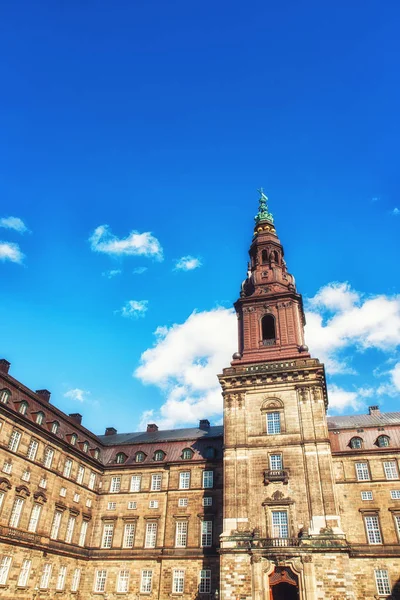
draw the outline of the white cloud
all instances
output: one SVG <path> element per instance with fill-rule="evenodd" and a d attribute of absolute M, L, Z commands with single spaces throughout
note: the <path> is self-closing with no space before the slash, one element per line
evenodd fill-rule
<path fill-rule="evenodd" d="M 140 267 L 136 267 L 132 272 L 134 274 L 142 274 L 148 270 L 148 268 L 144 266 Z"/>
<path fill-rule="evenodd" d="M 395 366 L 391 372 L 391 378 L 393 385 L 398 393 L 400 392 L 400 362 L 398 362 Z"/>
<path fill-rule="evenodd" d="M 175 265 L 174 270 L 189 271 L 193 270 L 202 266 L 200 259 L 192 256 L 191 255 L 187 255 L 175 261 Z"/>
<path fill-rule="evenodd" d="M 72 400 L 78 401 L 83 403 L 87 400 L 87 396 L 90 395 L 90 392 L 77 388 L 73 388 L 75 389 L 71 389 L 64 393 L 64 397 L 68 398 Z"/>
<path fill-rule="evenodd" d="M 135 300 L 128 300 L 125 304 L 119 311 L 123 317 L 128 318 L 133 318 L 144 317 L 144 316 L 148 309 L 148 301 L 146 300 L 139 301 Z"/>
<path fill-rule="evenodd" d="M 102 276 L 106 277 L 109 279 L 110 279 L 122 273 L 122 270 L 120 269 L 113 269 L 115 270 L 110 270 L 102 273 Z"/>
<path fill-rule="evenodd" d="M 306 313 L 307 326 L 305 332 L 307 341 L 313 354 L 321 359 L 325 363 L 330 374 L 349 371 L 350 367 L 341 354 L 345 350 L 353 346 L 357 350 L 362 351 L 368 348 L 373 348 L 385 351 L 393 350 L 400 342 L 400 296 L 373 296 L 364 298 L 356 292 L 351 290 L 349 285 L 345 283 L 331 283 L 321 289 L 308 303 L 309 309 Z"/>
<path fill-rule="evenodd" d="M 222 395 L 216 374 L 221 372 L 223 368 L 229 366 L 231 358 L 237 347 L 237 320 L 234 310 L 222 308 L 217 308 L 213 310 L 201 312 L 193 312 L 184 323 L 171 326 L 157 328 L 155 345 L 144 352 L 141 357 L 141 363 L 133 375 L 146 384 L 154 384 L 162 390 L 165 396 L 165 401 L 155 419 L 160 428 L 169 428 L 179 425 L 195 423 L 198 419 L 221 415 L 222 409 Z"/>
<path fill-rule="evenodd" d="M 399 216 L 400 214 L 400 209 L 396 207 L 395 207 L 392 212 L 391 214 L 394 216 Z"/>
<path fill-rule="evenodd" d="M 90 244 L 93 251 L 107 254 L 112 256 L 133 255 L 152 257 L 158 260 L 163 260 L 163 250 L 157 238 L 153 236 L 151 232 L 140 233 L 136 231 L 131 231 L 126 238 L 118 238 L 110 232 L 109 225 L 101 225 L 96 228 L 89 239 Z"/>
<path fill-rule="evenodd" d="M 8 260 L 15 263 L 21 264 L 25 256 L 21 251 L 19 245 L 15 243 L 5 242 L 0 241 L 0 260 L 4 262 Z"/>
<path fill-rule="evenodd" d="M 346 390 L 334 384 L 328 386 L 329 412 L 333 409 L 334 413 L 342 413 L 348 411 L 348 409 L 359 410 L 365 406 L 363 399 L 365 397 L 365 390 L 351 391 Z M 371 389 L 371 393 L 367 397 L 373 394 Z"/>
<path fill-rule="evenodd" d="M 5 217 L 0 219 L 0 227 L 14 230 L 22 234 L 29 231 L 25 224 L 24 223 L 20 218 L 16 217 L 10 217 Z"/>

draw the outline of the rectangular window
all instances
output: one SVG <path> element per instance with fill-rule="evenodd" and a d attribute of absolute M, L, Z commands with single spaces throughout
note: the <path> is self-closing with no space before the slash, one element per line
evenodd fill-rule
<path fill-rule="evenodd" d="M 7 474 L 11 474 L 12 470 L 12 463 L 6 460 L 4 463 L 2 470 L 3 472 Z"/>
<path fill-rule="evenodd" d="M 64 466 L 63 475 L 64 477 L 69 478 L 71 474 L 72 466 L 72 460 L 70 459 L 66 459 L 65 462 Z"/>
<path fill-rule="evenodd" d="M 49 468 L 51 468 L 52 463 L 54 455 L 54 450 L 51 448 L 47 447 L 45 450 L 43 459 L 43 463 L 44 467 Z"/>
<path fill-rule="evenodd" d="M 31 565 L 31 560 L 27 559 L 23 561 L 19 575 L 17 585 L 17 587 L 26 587 L 28 582 Z"/>
<path fill-rule="evenodd" d="M 396 527 L 398 537 L 400 538 L 400 516 L 399 514 L 395 514 L 394 517 L 394 519 Z"/>
<path fill-rule="evenodd" d="M 391 480 L 399 479 L 399 477 L 397 465 L 396 461 L 385 461 L 383 464 L 386 479 Z"/>
<path fill-rule="evenodd" d="M 3 556 L 1 561 L 0 564 L 0 585 L 6 585 L 10 568 L 12 560 L 10 556 Z"/>
<path fill-rule="evenodd" d="M 188 505 L 188 498 L 179 498 L 178 501 L 178 506 L 181 507 L 187 507 Z"/>
<path fill-rule="evenodd" d="M 361 494 L 361 499 L 364 501 L 369 501 L 373 500 L 373 495 L 372 491 L 362 491 Z"/>
<path fill-rule="evenodd" d="M 131 478 L 130 487 L 130 492 L 139 492 L 141 488 L 141 476 L 137 475 L 133 475 Z"/>
<path fill-rule="evenodd" d="M 270 471 L 271 470 L 281 471 L 283 467 L 282 466 L 282 455 L 280 454 L 273 454 L 269 456 L 270 467 Z"/>
<path fill-rule="evenodd" d="M 398 500 L 400 500 L 400 490 L 392 490 L 391 493 L 391 499 Z"/>
<path fill-rule="evenodd" d="M 28 525 L 28 531 L 31 532 L 35 533 L 37 529 L 39 519 L 41 511 L 41 505 L 36 503 L 33 506 L 31 513 L 30 518 Z"/>
<path fill-rule="evenodd" d="M 368 463 L 364 462 L 357 462 L 359 463 L 355 463 L 356 476 L 358 481 L 370 480 L 369 470 L 368 467 Z"/>
<path fill-rule="evenodd" d="M 151 522 L 146 524 L 146 528 L 145 545 L 146 548 L 153 548 L 156 546 L 157 528 L 157 523 Z"/>
<path fill-rule="evenodd" d="M 86 507 L 91 508 L 92 504 L 92 501 L 89 497 L 86 501 Z"/>
<path fill-rule="evenodd" d="M 388 572 L 386 569 L 375 569 L 375 578 L 377 591 L 379 595 L 390 595 L 391 589 Z"/>
<path fill-rule="evenodd" d="M 182 594 L 184 591 L 184 570 L 180 569 L 174 569 L 173 572 L 173 581 L 172 592 L 176 594 Z"/>
<path fill-rule="evenodd" d="M 59 495 L 62 497 L 66 497 L 67 489 L 64 487 L 63 486 L 60 490 Z"/>
<path fill-rule="evenodd" d="M 272 511 L 272 536 L 275 538 L 288 538 L 288 516 L 286 511 Z"/>
<path fill-rule="evenodd" d="M 202 480 L 203 488 L 213 488 L 213 471 L 203 471 L 203 476 Z"/>
<path fill-rule="evenodd" d="M 71 591 L 74 592 L 78 591 L 79 587 L 80 580 L 81 574 L 81 570 L 80 568 L 76 568 L 73 573 L 71 585 Z"/>
<path fill-rule="evenodd" d="M 83 482 L 85 472 L 85 468 L 81 465 L 78 466 L 77 476 L 76 480 L 77 484 L 82 484 Z"/>
<path fill-rule="evenodd" d="M 123 548 L 133 548 L 134 544 L 135 530 L 135 523 L 129 522 L 127 524 L 126 522 L 124 529 L 123 544 Z"/>
<path fill-rule="evenodd" d="M 108 502 L 107 506 L 107 510 L 116 510 L 116 502 Z"/>
<path fill-rule="evenodd" d="M 280 413 L 278 412 L 269 412 L 271 413 L 267 413 L 266 417 L 267 423 L 267 434 L 280 434 L 281 432 Z"/>
<path fill-rule="evenodd" d="M 33 439 L 31 439 L 27 452 L 27 459 L 32 460 L 32 461 L 35 460 L 38 448 L 38 444 L 39 445 L 37 441 Z"/>
<path fill-rule="evenodd" d="M 151 478 L 151 491 L 157 491 L 161 490 L 162 475 L 160 474 L 153 474 Z"/>
<path fill-rule="evenodd" d="M 40 581 L 39 588 L 42 589 L 46 589 L 49 587 L 50 577 L 51 577 L 52 565 L 48 563 L 46 563 L 43 567 L 43 569 Z"/>
<path fill-rule="evenodd" d="M 24 499 L 17 497 L 14 502 L 11 513 L 9 521 L 9 526 L 12 527 L 16 528 L 18 527 L 24 503 Z"/>
<path fill-rule="evenodd" d="M 95 488 L 96 478 L 96 474 L 93 472 L 91 472 L 89 477 L 88 488 L 93 490 Z"/>
<path fill-rule="evenodd" d="M 5 494 L 4 492 L 0 491 L 0 511 L 2 506 L 4 500 Z"/>
<path fill-rule="evenodd" d="M 96 573 L 95 583 L 95 587 L 94 591 L 96 592 L 100 592 L 100 593 L 105 591 L 106 583 L 107 571 L 103 569 L 101 570 L 97 570 Z"/>
<path fill-rule="evenodd" d="M 82 520 L 81 528 L 79 536 L 78 545 L 82 547 L 86 544 L 85 543 L 87 533 L 88 525 L 88 521 L 84 520 L 83 522 Z"/>
<path fill-rule="evenodd" d="M 150 500 L 149 503 L 149 508 L 156 509 L 154 508 L 158 508 L 158 504 L 159 505 L 157 500 Z"/>
<path fill-rule="evenodd" d="M 14 429 L 10 437 L 8 445 L 8 449 L 13 452 L 16 452 L 18 448 L 21 438 L 21 433 Z"/>
<path fill-rule="evenodd" d="M 211 593 L 211 570 L 205 569 L 207 570 L 201 570 L 199 574 L 199 593 L 207 593 L 207 594 Z"/>
<path fill-rule="evenodd" d="M 212 546 L 212 521 L 202 521 L 201 526 L 201 546 L 204 547 L 208 547 Z"/>
<path fill-rule="evenodd" d="M 75 493 L 73 497 L 73 501 L 77 503 L 79 502 L 80 498 L 80 494 L 76 493 Z"/>
<path fill-rule="evenodd" d="M 25 470 L 22 475 L 21 478 L 23 481 L 28 482 L 30 481 L 31 473 L 29 470 Z"/>
<path fill-rule="evenodd" d="M 101 546 L 103 548 L 111 548 L 112 546 L 113 537 L 114 529 L 114 523 L 105 523 L 103 529 L 102 543 Z"/>
<path fill-rule="evenodd" d="M 56 510 L 53 519 L 53 521 L 50 534 L 50 539 L 52 539 L 57 540 L 61 522 L 62 514 L 62 512 Z"/>
<path fill-rule="evenodd" d="M 121 483 L 121 477 L 119 476 L 115 476 L 111 478 L 110 488 L 110 492 L 113 493 L 117 493 L 120 491 Z"/>
<path fill-rule="evenodd" d="M 368 542 L 370 544 L 381 544 L 382 540 L 379 523 L 379 520 L 377 516 L 365 516 L 365 522 L 367 534 Z"/>
<path fill-rule="evenodd" d="M 187 542 L 188 522 L 186 521 L 177 521 L 176 524 L 175 547 L 177 547 L 182 548 L 187 546 Z"/>
<path fill-rule="evenodd" d="M 202 500 L 202 505 L 205 506 L 211 506 L 212 504 L 212 497 L 204 497 Z"/>
<path fill-rule="evenodd" d="M 132 501 L 128 502 L 128 509 L 131 510 L 136 509 L 137 507 L 137 502 L 135 501 Z"/>
<path fill-rule="evenodd" d="M 44 489 L 46 489 L 47 485 L 47 479 L 45 478 L 41 478 L 39 482 L 38 486 Z"/>
<path fill-rule="evenodd" d="M 145 594 L 147 593 L 151 593 L 152 589 L 152 581 L 153 571 L 151 570 L 143 570 L 141 576 L 141 584 L 140 591 Z"/>
<path fill-rule="evenodd" d="M 126 593 L 128 592 L 129 582 L 129 570 L 124 569 L 126 570 L 123 570 L 119 571 L 117 583 L 117 592 L 120 593 Z"/>
<path fill-rule="evenodd" d="M 56 586 L 56 590 L 61 591 L 59 590 L 64 590 L 65 584 L 66 572 L 67 570 L 65 566 L 61 566 L 58 574 Z"/>
<path fill-rule="evenodd" d="M 67 523 L 66 533 L 65 540 L 66 543 L 71 543 L 75 526 L 76 520 L 75 516 L 70 516 Z"/>
<path fill-rule="evenodd" d="M 187 472 L 181 472 L 179 475 L 179 489 L 189 489 L 190 485 L 190 473 L 189 471 Z"/>

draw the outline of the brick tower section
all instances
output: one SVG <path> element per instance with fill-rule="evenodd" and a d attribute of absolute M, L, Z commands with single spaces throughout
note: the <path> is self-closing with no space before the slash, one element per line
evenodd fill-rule
<path fill-rule="evenodd" d="M 301 295 L 297 293 L 293 276 L 289 274 L 284 259 L 284 252 L 266 205 L 267 199 L 262 192 L 251 248 L 247 277 L 242 284 L 240 297 L 235 304 L 238 320 L 238 348 L 229 367 L 219 376 L 224 398 L 224 519 L 221 540 L 221 599 L 251 598 L 259 600 L 269 598 L 269 582 L 281 577 L 290 577 L 296 582 L 300 599 L 314 599 L 318 576 L 313 555 L 322 546 L 328 559 L 320 558 L 321 573 L 340 557 L 345 570 L 348 558 L 335 493 L 331 452 L 326 417 L 327 399 L 324 367 L 317 359 L 311 358 L 304 340 L 304 315 Z M 346 587 L 341 581 L 342 598 L 352 598 Z"/>

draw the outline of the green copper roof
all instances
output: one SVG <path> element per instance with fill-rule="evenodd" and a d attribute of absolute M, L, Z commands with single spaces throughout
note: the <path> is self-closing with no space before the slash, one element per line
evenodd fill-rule
<path fill-rule="evenodd" d="M 263 188 L 259 188 L 261 189 L 257 190 L 260 194 L 259 203 L 259 207 L 257 215 L 255 216 L 255 220 L 257 224 L 263 221 L 268 221 L 272 224 L 274 221 L 273 216 L 268 210 L 267 201 L 268 203 L 268 197 L 263 193 Z"/>

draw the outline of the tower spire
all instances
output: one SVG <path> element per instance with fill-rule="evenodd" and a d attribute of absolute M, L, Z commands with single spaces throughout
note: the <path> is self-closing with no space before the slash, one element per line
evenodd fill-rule
<path fill-rule="evenodd" d="M 259 207 L 257 215 L 255 216 L 255 220 L 256 224 L 266 221 L 270 222 L 272 224 L 274 221 L 272 213 L 269 212 L 267 202 L 268 204 L 268 197 L 265 195 L 262 186 L 257 190 L 260 194 L 259 203 Z"/>

